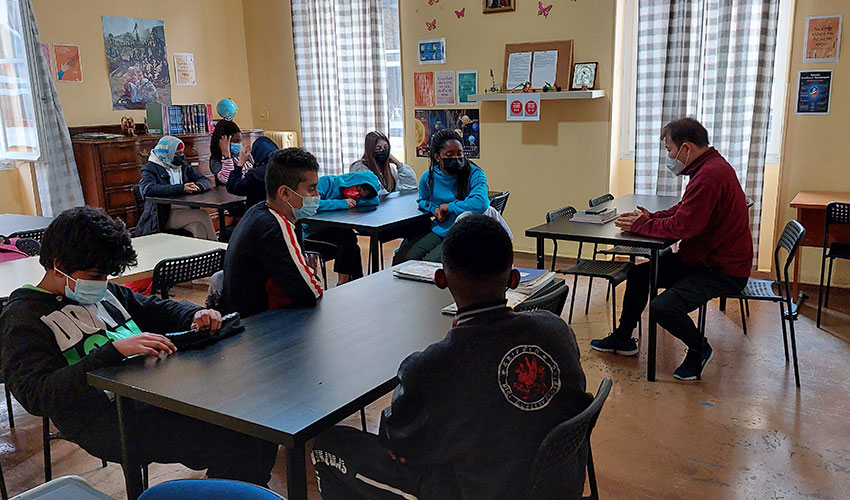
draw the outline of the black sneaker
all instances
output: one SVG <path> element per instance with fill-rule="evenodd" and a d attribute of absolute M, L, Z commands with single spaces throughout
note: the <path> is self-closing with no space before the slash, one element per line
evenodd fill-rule
<path fill-rule="evenodd" d="M 698 352 L 689 349 L 684 360 L 680 366 L 675 370 L 673 375 L 677 380 L 690 381 L 696 380 L 704 368 L 713 358 L 713 350 L 707 341 L 705 341 L 701 360 Z"/>
<path fill-rule="evenodd" d="M 592 349 L 602 352 L 611 352 L 625 356 L 633 356 L 637 355 L 639 351 L 636 339 L 632 338 L 625 339 L 615 336 L 613 333 L 604 338 L 591 340 L 590 345 Z"/>

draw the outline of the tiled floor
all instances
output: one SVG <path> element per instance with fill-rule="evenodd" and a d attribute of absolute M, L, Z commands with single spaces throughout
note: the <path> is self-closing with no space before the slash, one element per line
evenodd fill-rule
<path fill-rule="evenodd" d="M 592 438 L 600 493 L 606 499 L 780 499 L 803 498 L 834 499 L 850 498 L 850 345 L 850 315 L 835 311 L 850 311 L 850 294 L 836 293 L 822 331 L 814 326 L 816 295 L 804 306 L 796 328 L 803 389 L 795 390 L 792 366 L 785 364 L 777 306 L 752 303 L 748 337 L 742 334 L 737 303 L 730 303 L 726 313 L 719 312 L 716 300 L 709 306 L 708 335 L 717 353 L 700 382 L 675 382 L 671 375 L 685 353 L 682 345 L 666 333 L 659 331 L 658 382 L 645 381 L 645 351 L 637 358 L 616 357 L 590 351 L 588 341 L 610 331 L 610 303 L 605 301 L 605 287 L 597 281 L 594 285 L 589 316 L 577 305 L 573 326 L 582 350 L 582 359 L 590 390 L 594 393 L 603 376 L 613 377 L 614 387 Z M 4 404 L 0 414 L 0 455 L 10 493 L 18 493 L 43 482 L 40 419 L 30 416 L 16 403 L 15 412 L 16 429 L 10 431 Z M 53 475 L 80 474 L 110 496 L 124 498 L 121 468 L 113 463 L 103 470 L 98 461 L 67 441 L 53 444 Z M 175 465 L 152 465 L 151 482 L 204 475 Z M 281 449 L 270 487 L 285 495 L 285 451 Z M 175 296 L 201 302 L 206 292 L 199 288 L 181 287 L 175 290 Z M 388 395 L 368 408 L 369 427 L 376 429 L 380 410 L 389 403 Z M 580 280 L 577 302 L 583 304 L 587 281 Z M 532 260 L 526 256 L 517 258 L 517 265 L 532 266 Z M 311 478 L 311 498 L 320 498 Z M 359 426 L 359 418 L 352 416 L 345 423 Z M 387 247 L 384 254 L 389 257 L 393 248 Z"/>

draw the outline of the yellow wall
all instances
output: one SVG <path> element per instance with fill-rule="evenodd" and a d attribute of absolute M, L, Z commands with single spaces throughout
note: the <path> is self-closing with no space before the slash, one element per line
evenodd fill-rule
<path fill-rule="evenodd" d="M 56 82 L 68 126 L 108 124 L 118 124 L 122 116 L 131 115 L 138 122 L 143 122 L 145 110 L 113 111 L 108 80 L 101 16 L 137 17 L 164 20 L 170 77 L 173 104 L 214 103 L 224 97 L 232 97 L 242 109 L 236 120 L 244 129 L 254 125 L 246 59 L 245 27 L 241 0 L 109 0 L 32 0 L 42 43 L 76 44 L 80 46 L 83 83 Z M 177 86 L 174 79 L 173 52 L 194 52 L 197 86 Z"/>
<path fill-rule="evenodd" d="M 797 193 L 802 190 L 837 191 L 850 191 L 850 170 L 846 160 L 850 155 L 850 141 L 846 140 L 850 119 L 850 99 L 846 98 L 850 90 L 850 47 L 846 25 L 850 17 L 850 3 L 845 0 L 820 0 L 816 2 L 797 1 L 791 56 L 790 76 L 780 179 L 777 230 L 781 230 L 786 221 L 796 216 L 796 211 L 788 206 Z M 835 63 L 802 64 L 806 16 L 843 14 L 845 23 L 840 61 Z M 798 116 L 794 114 L 794 97 L 797 90 L 797 74 L 799 70 L 809 70 L 830 68 L 833 72 L 831 108 L 829 116 Z M 820 258 L 820 249 L 806 248 L 803 253 L 802 281 L 816 284 L 819 280 Z M 850 285 L 850 263 L 838 260 L 833 282 L 842 285 Z"/>
<path fill-rule="evenodd" d="M 243 0 L 243 7 L 249 76 L 250 80 L 253 122 L 258 127 L 268 130 L 292 130 L 297 132 L 300 142 L 301 134 L 301 125 L 292 33 L 291 3 L 287 0 Z"/>
<path fill-rule="evenodd" d="M 0 213 L 14 213 L 28 215 L 39 215 L 40 213 L 30 162 L 16 162 L 15 166 L 8 168 L 0 169 Z"/>
<path fill-rule="evenodd" d="M 497 83 L 502 81 L 505 43 L 575 39 L 575 61 L 599 61 L 597 88 L 611 92 L 614 58 L 615 0 L 598 0 L 591 2 L 557 2 L 547 18 L 537 15 L 537 3 L 530 1 L 519 1 L 515 12 L 482 14 L 480 0 L 469 0 L 433 4 L 401 0 L 399 4 L 403 53 L 402 65 L 406 128 L 406 155 L 411 166 L 420 174 L 428 168 L 427 160 L 415 157 L 415 138 L 411 133 L 414 117 L 413 72 L 427 71 L 478 69 L 480 91 L 490 86 L 489 69 L 494 69 Z M 610 123 L 610 99 L 606 98 L 590 101 L 545 101 L 541 103 L 542 122 L 536 123 L 506 123 L 505 101 L 480 103 L 482 157 L 475 162 L 485 171 L 491 189 L 508 190 L 512 193 L 505 216 L 515 234 L 514 248 L 521 251 L 534 251 L 534 241 L 523 236 L 525 229 L 543 223 L 547 211 L 569 204 L 584 208 L 590 196 L 607 193 L 609 181 Z M 418 39 L 447 38 L 447 65 L 418 65 L 416 48 Z M 429 32 L 424 21 L 437 20 L 437 30 Z M 465 17 L 458 19 L 453 11 L 466 7 Z"/>

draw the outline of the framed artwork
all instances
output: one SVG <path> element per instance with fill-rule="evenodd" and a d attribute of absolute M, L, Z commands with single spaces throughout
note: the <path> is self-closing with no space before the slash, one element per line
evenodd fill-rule
<path fill-rule="evenodd" d="M 596 80 L 596 76 L 598 64 L 597 62 L 585 62 L 581 63 L 576 63 L 574 67 L 572 83 L 569 89 L 573 90 L 594 89 Z"/>
<path fill-rule="evenodd" d="M 516 7 L 515 2 L 517 0 L 483 0 L 483 13 L 490 13 L 511 11 L 515 11 Z"/>
<path fill-rule="evenodd" d="M 838 62 L 841 37 L 842 21 L 843 17 L 840 13 L 835 15 L 819 16 L 806 17 L 806 43 L 803 62 L 806 63 L 829 62 Z"/>
<path fill-rule="evenodd" d="M 171 104 L 171 86 L 163 20 L 102 16 L 102 23 L 113 110 L 136 109 L 146 110 L 146 104 L 157 102 L 167 105 Z"/>

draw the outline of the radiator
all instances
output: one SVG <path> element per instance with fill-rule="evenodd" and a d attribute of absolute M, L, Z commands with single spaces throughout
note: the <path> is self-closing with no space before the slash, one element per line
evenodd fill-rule
<path fill-rule="evenodd" d="M 292 147 L 298 147 L 297 133 L 293 131 L 275 131 L 265 130 L 264 135 L 276 143 L 278 147 L 282 149 Z"/>

